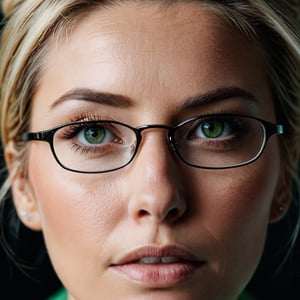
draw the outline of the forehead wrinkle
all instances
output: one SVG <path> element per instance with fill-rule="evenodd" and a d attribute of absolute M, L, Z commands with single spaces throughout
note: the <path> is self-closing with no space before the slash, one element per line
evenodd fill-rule
<path fill-rule="evenodd" d="M 118 4 L 111 7 L 102 7 L 91 12 L 86 13 L 77 19 L 65 40 L 56 44 L 56 53 L 60 51 L 61 46 L 70 47 L 71 52 L 78 45 L 72 45 L 72 34 L 85 30 L 85 41 L 97 41 L 95 51 L 105 49 L 106 45 L 106 41 L 116 45 L 116 48 L 121 50 L 122 46 L 130 45 L 131 50 L 137 49 L 137 53 L 146 54 L 144 53 L 156 52 L 163 55 L 165 52 L 165 46 L 160 49 L 153 46 L 152 40 L 162 40 L 169 46 L 169 50 L 180 51 L 173 44 L 173 39 L 168 41 L 169 32 L 178 32 L 178 38 L 183 39 L 182 43 L 183 45 L 195 38 L 195 32 L 200 32 L 204 21 L 210 23 L 214 14 L 210 12 L 209 16 L 205 16 L 205 21 L 203 17 L 191 19 L 184 16 L 184 6 L 182 9 L 181 1 L 168 6 L 157 3 L 149 5 L 140 4 L 140 9 L 141 15 L 146 6 L 147 9 L 145 19 L 139 15 L 136 19 L 136 10 L 133 10 L 131 6 L 126 3 L 126 5 Z M 128 14 L 134 14 L 134 18 L 127 19 L 122 21 L 121 14 L 125 9 Z M 87 17 L 102 13 L 100 17 L 87 19 Z M 165 18 L 166 11 L 170 15 L 174 15 L 174 18 Z M 214 34 L 208 36 L 212 41 L 217 39 Z M 220 27 L 220 20 L 214 21 L 216 26 Z M 133 3 L 136 9 L 139 5 L 134 0 Z M 143 43 L 138 43 L 141 35 L 143 38 Z M 192 1 L 188 4 L 200 6 L 199 3 L 192 3 Z M 150 7 L 154 7 L 150 13 L 148 12 Z M 151 26 L 149 26 L 149 17 L 151 17 Z M 188 30 L 187 26 L 194 27 Z M 181 53 L 186 52 L 182 48 Z M 214 31 L 218 32 L 218 27 Z M 206 7 L 201 5 L 207 11 Z M 86 20 L 89 24 L 87 27 Z M 185 34 L 181 34 L 183 30 Z M 105 50 L 103 55 L 105 56 Z"/>
<path fill-rule="evenodd" d="M 102 13 L 101 18 L 90 18 L 94 21 L 89 21 L 90 25 L 90 38 L 98 38 L 104 35 L 114 35 L 120 42 L 125 36 L 128 40 L 130 34 L 133 39 L 145 34 L 152 34 L 157 37 L 158 40 L 164 40 L 168 37 L 170 32 L 178 32 L 178 37 L 185 37 L 188 35 L 195 35 L 196 31 L 200 30 L 204 33 L 201 29 L 207 23 L 214 24 L 214 26 L 224 29 L 225 22 L 220 21 L 220 19 L 216 19 L 213 13 L 208 11 L 208 15 L 203 16 L 203 13 L 197 17 L 198 13 L 195 10 L 195 16 L 192 20 L 189 15 L 185 16 L 184 13 L 185 10 L 179 2 L 167 7 L 155 4 L 147 5 L 141 4 L 140 13 L 137 17 L 136 8 L 137 4 L 135 2 L 135 10 L 129 5 L 120 6 L 117 12 L 118 7 L 106 8 L 109 13 L 108 14 Z M 125 20 L 121 18 L 123 14 L 128 15 L 132 15 L 132 18 L 126 18 Z M 91 17 L 100 12 L 96 11 L 91 13 Z M 189 4 L 199 7 L 199 3 L 191 3 Z M 80 29 L 82 23 L 82 19 L 77 26 Z M 150 13 L 148 9 L 154 7 Z M 171 15 L 169 19 L 166 14 Z M 146 13 L 142 14 L 144 10 Z M 188 31 L 186 27 L 190 28 Z M 216 29 L 217 32 L 219 28 Z"/>

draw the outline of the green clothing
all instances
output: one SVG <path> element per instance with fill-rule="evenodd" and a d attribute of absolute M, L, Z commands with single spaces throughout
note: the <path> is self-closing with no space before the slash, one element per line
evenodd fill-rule
<path fill-rule="evenodd" d="M 64 289 L 62 289 L 60 290 L 53 295 L 46 300 L 67 300 L 67 291 Z"/>
<path fill-rule="evenodd" d="M 48 300 L 67 300 L 67 291 L 64 289 L 59 290 L 55 295 L 54 295 L 47 299 Z M 250 298 L 247 294 L 243 293 L 239 298 L 239 300 L 254 300 Z"/>
<path fill-rule="evenodd" d="M 248 295 L 245 293 L 243 293 L 239 298 L 238 300 L 255 300 L 253 299 Z"/>

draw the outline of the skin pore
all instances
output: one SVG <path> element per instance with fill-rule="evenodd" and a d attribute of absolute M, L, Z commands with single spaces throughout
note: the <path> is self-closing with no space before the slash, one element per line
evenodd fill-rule
<path fill-rule="evenodd" d="M 274 198 L 280 175 L 280 155 L 276 137 L 272 137 L 260 159 L 254 163 L 240 168 L 224 170 L 206 170 L 189 167 L 179 160 L 168 146 L 165 129 L 145 130 L 139 152 L 131 164 L 117 171 L 103 174 L 82 174 L 66 171 L 57 164 L 47 143 L 30 142 L 28 158 L 28 180 L 21 176 L 16 178 L 13 184 L 14 199 L 18 212 L 26 207 L 32 218 L 23 221 L 30 228 L 43 231 L 51 260 L 64 285 L 71 293 L 70 299 L 195 299 L 232 300 L 237 298 L 253 274 L 263 249 L 267 225 L 278 217 Z M 147 5 L 128 2 L 111 7 L 99 9 L 80 19 L 62 43 L 52 42 L 32 105 L 31 131 L 45 130 L 73 121 L 96 119 L 116 120 L 132 126 L 151 124 L 175 125 L 193 116 L 211 113 L 232 113 L 250 115 L 276 123 L 274 108 L 263 62 L 254 45 L 242 39 L 240 35 L 201 5 L 194 3 L 179 3 L 164 8 L 156 4 Z M 186 276 L 171 275 L 179 271 L 176 264 L 158 272 L 141 267 L 120 267 L 134 251 L 160 253 L 172 248 L 191 253 L 198 265 Z M 111 100 L 93 101 L 83 94 L 107 93 Z M 207 94 L 220 94 L 217 100 L 207 100 Z M 235 94 L 237 89 L 246 91 L 251 97 Z"/>

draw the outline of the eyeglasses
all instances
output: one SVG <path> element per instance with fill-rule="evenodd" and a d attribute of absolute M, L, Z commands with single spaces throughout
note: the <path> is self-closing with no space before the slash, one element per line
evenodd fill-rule
<path fill-rule="evenodd" d="M 134 158 L 137 153 L 142 140 L 142 131 L 159 128 L 167 130 L 167 138 L 171 151 L 175 152 L 182 161 L 192 167 L 208 169 L 224 169 L 242 166 L 253 162 L 260 157 L 268 140 L 273 134 L 284 134 L 283 126 L 271 123 L 254 117 L 232 114 L 209 114 L 211 115 L 198 116 L 187 120 L 174 127 L 163 125 L 146 125 L 135 128 L 117 121 L 105 120 L 85 121 L 73 122 L 45 131 L 24 133 L 21 137 L 21 141 L 44 141 L 49 143 L 54 157 L 60 166 L 70 171 L 81 173 L 101 173 L 115 171 L 128 165 Z"/>

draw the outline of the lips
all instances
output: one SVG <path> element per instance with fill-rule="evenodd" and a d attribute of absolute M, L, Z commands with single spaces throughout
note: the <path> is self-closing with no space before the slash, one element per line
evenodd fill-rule
<path fill-rule="evenodd" d="M 136 250 L 125 255 L 119 259 L 115 263 L 111 265 L 111 269 L 118 273 L 120 275 L 131 281 L 146 285 L 148 287 L 171 287 L 187 280 L 195 274 L 205 263 L 190 252 L 179 247 L 168 246 L 163 248 L 151 247 L 144 247 Z"/>

